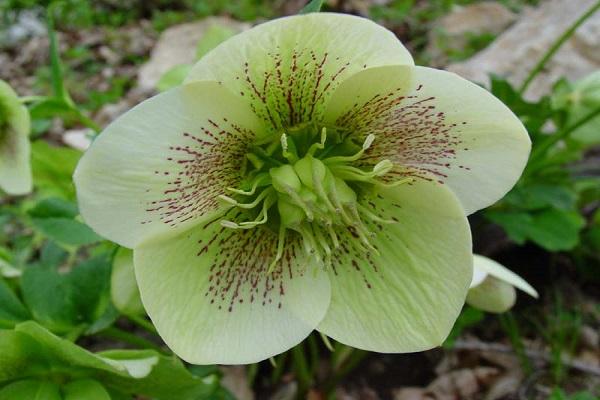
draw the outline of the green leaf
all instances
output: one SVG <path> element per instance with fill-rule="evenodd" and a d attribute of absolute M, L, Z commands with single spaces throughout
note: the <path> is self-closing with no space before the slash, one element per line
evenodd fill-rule
<path fill-rule="evenodd" d="M 113 264 L 111 280 L 111 295 L 113 303 L 120 312 L 126 315 L 140 315 L 145 314 L 145 310 L 141 300 L 139 290 L 137 284 L 133 263 L 133 252 L 125 248 L 120 248 L 115 256 L 113 260 Z"/>
<path fill-rule="evenodd" d="M 300 10 L 299 14 L 304 14 L 316 12 L 319 12 L 323 6 L 324 0 L 312 0 Z"/>
<path fill-rule="evenodd" d="M 577 198 L 577 193 L 572 189 L 565 186 L 546 184 L 534 184 L 515 188 L 506 196 L 504 200 L 518 209 L 534 210 L 549 207 L 565 210 L 571 210 L 575 209 Z"/>
<path fill-rule="evenodd" d="M 575 211 L 566 211 L 552 208 L 548 208 L 533 213 L 521 212 L 517 212 L 489 211 L 485 213 L 486 217 L 497 224 L 503 227 L 509 237 L 517 244 L 523 244 L 526 240 L 530 240 L 549 251 L 563 251 L 573 249 L 579 242 L 579 234 L 585 223 L 584 218 Z"/>
<path fill-rule="evenodd" d="M 51 382 L 28 379 L 12 383 L 0 390 L 0 399 L 5 400 L 61 400 L 59 388 L 55 383 Z"/>
<path fill-rule="evenodd" d="M 218 24 L 214 24 L 209 27 L 204 34 L 197 44 L 196 51 L 196 59 L 198 60 L 218 45 L 236 34 L 236 31 L 226 26 Z"/>
<path fill-rule="evenodd" d="M 48 237 L 62 244 L 70 246 L 78 246 L 91 244 L 103 240 L 102 237 L 98 236 L 90 227 L 83 223 L 73 219 L 63 218 L 53 218 L 32 218 L 32 222 L 35 228 Z"/>
<path fill-rule="evenodd" d="M 157 84 L 157 89 L 161 92 L 168 90 L 182 84 L 191 69 L 192 65 L 186 64 L 182 64 L 171 68 L 161 76 Z"/>
<path fill-rule="evenodd" d="M 64 400 L 111 400 L 110 396 L 104 387 L 96 381 L 91 379 L 83 379 L 79 380 L 73 381 L 64 386 L 63 390 L 64 396 Z"/>
<path fill-rule="evenodd" d="M 68 200 L 75 201 L 75 190 L 72 181 L 72 176 L 78 161 L 82 154 L 76 150 L 64 147 L 57 147 L 51 146 L 45 141 L 39 140 L 32 143 L 32 152 L 31 157 L 34 180 L 34 183 L 38 190 L 39 194 L 46 197 L 58 197 Z"/>
<path fill-rule="evenodd" d="M 0 277 L 0 327 L 11 327 L 18 323 L 30 319 L 30 315 L 28 311 L 6 282 Z"/>
<path fill-rule="evenodd" d="M 50 217 L 55 217 L 74 218 L 79 214 L 77 205 L 73 202 L 58 198 L 47 198 L 37 202 L 32 209 L 28 210 L 28 214 L 33 217 L 45 218 Z"/>
<path fill-rule="evenodd" d="M 35 319 L 53 331 L 61 333 L 65 333 L 82 324 L 88 325 L 103 317 L 110 303 L 109 298 L 110 259 L 108 254 L 102 254 L 79 265 L 68 273 L 62 274 L 55 269 L 45 265 L 34 265 L 27 268 L 23 274 L 21 284 L 24 299 Z"/>
<path fill-rule="evenodd" d="M 63 99 L 61 98 L 51 97 L 53 98 L 46 98 L 33 104 L 30 108 L 30 115 L 32 119 L 41 120 L 57 117 L 64 119 L 69 119 L 76 118 L 77 115 L 72 106 Z"/>
<path fill-rule="evenodd" d="M 65 399 L 85 399 L 96 400 L 105 399 L 103 389 L 119 398 L 128 398 L 122 394 L 135 394 L 159 400 L 195 400 L 206 398 L 216 389 L 217 379 L 213 376 L 202 379 L 193 376 L 177 358 L 163 356 L 153 350 L 117 350 L 94 354 L 69 341 L 60 338 L 52 334 L 34 322 L 30 321 L 17 325 L 14 331 L 0 331 L 0 384 L 33 375 L 48 379 L 56 376 L 56 371 L 60 371 L 63 379 L 70 383 L 63 388 L 66 395 Z M 17 398 L 21 400 L 35 398 L 26 396 Z M 79 393 L 80 397 L 73 397 L 72 393 Z"/>

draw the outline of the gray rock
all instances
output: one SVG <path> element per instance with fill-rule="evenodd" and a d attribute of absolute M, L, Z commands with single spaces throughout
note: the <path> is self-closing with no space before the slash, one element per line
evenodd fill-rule
<path fill-rule="evenodd" d="M 492 2 L 481 2 L 462 7 L 458 7 L 449 14 L 441 18 L 438 24 L 433 25 L 438 27 L 446 34 L 452 36 L 462 35 L 466 33 L 472 33 L 476 34 L 487 33 L 492 33 L 497 34 L 503 31 L 509 25 L 516 20 L 516 15 L 500 3 Z"/>
<path fill-rule="evenodd" d="M 526 10 L 520 20 L 500 36 L 488 47 L 467 61 L 449 65 L 447 69 L 475 82 L 489 84 L 489 73 L 505 77 L 513 84 L 517 86 L 521 84 L 535 65 L 563 32 L 593 4 L 596 0 L 549 0 L 541 4 L 538 8 Z M 595 13 L 554 56 L 546 65 L 545 69 L 531 84 L 525 95 L 529 99 L 536 99 L 547 93 L 555 82 L 563 76 L 572 81 L 579 79 L 600 68 L 600 64 L 597 59 L 600 52 L 598 35 L 600 20 L 600 13 Z M 582 46 L 588 49 L 582 51 Z"/>
<path fill-rule="evenodd" d="M 239 22 L 226 17 L 210 17 L 197 22 L 182 24 L 171 27 L 162 33 L 157 43 L 152 51 L 150 60 L 140 68 L 138 75 L 138 86 L 145 89 L 153 89 L 163 74 L 175 66 L 182 64 L 190 64 L 195 61 L 196 49 L 197 44 L 209 27 L 216 24 L 225 26 L 237 32 L 250 28 L 250 24 Z"/>

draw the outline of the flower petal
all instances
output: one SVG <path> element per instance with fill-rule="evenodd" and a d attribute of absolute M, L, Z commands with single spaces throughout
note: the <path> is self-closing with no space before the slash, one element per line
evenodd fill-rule
<path fill-rule="evenodd" d="M 538 299 L 538 293 L 533 287 L 522 278 L 502 265 L 495 261 L 486 257 L 478 255 L 474 255 L 474 270 L 483 272 L 490 276 L 492 276 L 513 286 L 523 291 L 533 297 Z"/>
<path fill-rule="evenodd" d="M 466 301 L 469 304 L 474 307 L 490 313 L 501 313 L 507 311 L 514 306 L 516 299 L 516 291 L 514 287 L 506 282 L 503 281 L 492 276 L 488 276 L 481 284 L 469 290 Z"/>
<path fill-rule="evenodd" d="M 423 67 L 399 66 L 387 66 L 365 70 L 356 74 L 343 83 L 334 95 L 327 107 L 325 123 L 364 137 L 368 134 L 375 134 L 376 140 L 364 159 L 365 163 L 373 164 L 385 157 L 400 165 L 395 174 L 437 181 L 447 184 L 459 198 L 467 214 L 490 205 L 506 194 L 517 181 L 525 166 L 530 149 L 530 140 L 522 123 L 505 105 L 484 89 L 451 73 Z"/>
<path fill-rule="evenodd" d="M 328 13 L 313 13 L 282 18 L 265 23 L 231 38 L 204 56 L 193 68 L 186 81 L 203 80 L 216 80 L 249 101 L 257 115 L 276 131 L 318 118 L 324 104 L 339 84 L 349 76 L 368 67 L 385 65 L 404 64 L 413 65 L 412 57 L 393 33 L 369 20 L 351 15 Z"/>
<path fill-rule="evenodd" d="M 32 179 L 30 161 L 30 144 L 29 140 L 30 120 L 26 107 L 21 104 L 16 94 L 8 84 L 0 79 L 0 188 L 12 195 L 20 195 L 29 193 L 32 189 Z"/>
<path fill-rule="evenodd" d="M 245 105 L 216 82 L 199 82 L 178 87 L 143 102 L 112 123 L 95 141 L 79 162 L 74 176 L 81 213 L 87 223 L 100 234 L 126 247 L 132 247 L 151 236 L 182 229 L 219 210 L 218 195 L 224 193 L 227 186 L 237 186 L 246 149 L 262 129 L 259 122 Z"/>
<path fill-rule="evenodd" d="M 257 362 L 289 349 L 303 340 L 317 325 L 324 316 L 330 300 L 330 289 L 327 275 L 318 269 L 308 266 L 299 242 L 288 240 L 282 260 L 271 273 L 267 273 L 270 264 L 275 258 L 278 235 L 267 228 L 260 227 L 248 230 L 237 230 L 221 227 L 216 220 L 163 241 L 147 242 L 134 250 L 135 270 L 143 302 L 161 337 L 178 356 L 191 363 L 202 364 L 240 364 Z"/>
<path fill-rule="evenodd" d="M 330 273 L 332 291 L 331 304 L 326 316 L 316 329 L 345 344 L 366 350 L 382 352 L 411 352 L 424 350 L 440 345 L 448 335 L 463 305 L 472 274 L 471 237 L 468 222 L 458 201 L 447 187 L 417 180 L 413 184 L 382 190 L 366 201 L 382 217 L 398 221 L 393 224 L 369 224 L 376 235 L 372 240 L 380 255 L 345 249 L 343 253 L 334 257 L 335 262 Z"/>

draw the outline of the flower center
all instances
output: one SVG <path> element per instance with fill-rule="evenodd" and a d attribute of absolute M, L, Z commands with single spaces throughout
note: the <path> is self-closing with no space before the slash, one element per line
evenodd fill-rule
<path fill-rule="evenodd" d="M 340 246 L 339 232 L 344 229 L 357 239 L 351 244 L 366 252 L 378 252 L 371 242 L 373 234 L 364 222 L 365 218 L 380 223 L 394 223 L 378 216 L 376 212 L 360 202 L 360 193 L 375 186 L 394 186 L 412 181 L 412 177 L 390 183 L 383 182 L 380 178 L 392 170 L 394 166 L 390 160 L 384 159 L 369 169 L 353 166 L 369 148 L 375 139 L 374 135 L 367 135 L 361 147 L 348 135 L 335 129 L 319 128 L 312 123 L 290 129 L 286 132 L 250 147 L 244 169 L 245 178 L 240 189 L 228 188 L 232 196 L 220 195 L 220 199 L 232 206 L 244 211 L 249 219 L 244 222 L 221 220 L 221 226 L 233 229 L 250 229 L 264 224 L 278 233 L 277 255 L 269 267 L 270 272 L 282 257 L 287 234 L 297 234 L 301 236 L 304 250 L 309 257 L 315 259 L 319 265 L 330 265 L 333 250 Z"/>

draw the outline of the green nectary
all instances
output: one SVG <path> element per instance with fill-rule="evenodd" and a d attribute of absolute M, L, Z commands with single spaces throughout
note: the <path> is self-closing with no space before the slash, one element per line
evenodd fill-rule
<path fill-rule="evenodd" d="M 358 247 L 366 252 L 378 252 L 368 239 L 373 236 L 362 220 L 366 218 L 382 223 L 394 223 L 394 220 L 385 220 L 357 200 L 361 190 L 368 190 L 368 185 L 393 186 L 412 181 L 410 177 L 390 183 L 378 179 L 389 172 L 393 166 L 391 160 L 383 159 L 369 171 L 352 165 L 371 147 L 376 136 L 369 134 L 360 146 L 351 135 L 342 133 L 338 130 L 306 124 L 252 146 L 246 156 L 244 187 L 248 189 L 228 188 L 232 195 L 219 195 L 220 199 L 234 207 L 240 208 L 249 219 L 244 222 L 234 222 L 226 219 L 220 220 L 223 227 L 234 229 L 250 229 L 263 224 L 278 233 L 277 253 L 270 265 L 271 272 L 282 256 L 287 233 L 301 235 L 304 249 L 308 257 L 314 257 L 319 265 L 330 265 L 332 252 L 340 246 L 337 230 L 344 228 L 350 229 L 359 239 Z"/>

